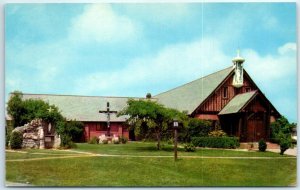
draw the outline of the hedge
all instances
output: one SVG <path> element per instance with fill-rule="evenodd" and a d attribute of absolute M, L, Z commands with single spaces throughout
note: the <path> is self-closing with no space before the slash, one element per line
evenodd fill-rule
<path fill-rule="evenodd" d="M 235 137 L 193 137 L 191 143 L 198 147 L 203 147 L 220 148 L 234 148 L 239 147 L 239 138 Z"/>
<path fill-rule="evenodd" d="M 11 149 L 21 149 L 22 147 L 23 138 L 23 134 L 17 131 L 15 131 L 11 133 L 10 140 L 10 145 Z"/>

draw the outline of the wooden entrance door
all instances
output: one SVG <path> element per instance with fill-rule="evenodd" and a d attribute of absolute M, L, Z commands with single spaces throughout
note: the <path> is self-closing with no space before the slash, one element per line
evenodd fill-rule
<path fill-rule="evenodd" d="M 247 124 L 247 141 L 250 142 L 256 142 L 260 140 L 262 138 L 266 139 L 266 130 L 265 126 L 264 117 L 263 113 L 256 113 L 248 119 Z"/>

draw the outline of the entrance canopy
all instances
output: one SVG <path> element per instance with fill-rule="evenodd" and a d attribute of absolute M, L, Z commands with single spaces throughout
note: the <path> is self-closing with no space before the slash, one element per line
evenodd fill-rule
<path fill-rule="evenodd" d="M 218 115 L 232 114 L 240 112 L 253 98 L 257 95 L 257 91 L 252 91 L 245 93 L 236 95 L 219 113 Z"/>

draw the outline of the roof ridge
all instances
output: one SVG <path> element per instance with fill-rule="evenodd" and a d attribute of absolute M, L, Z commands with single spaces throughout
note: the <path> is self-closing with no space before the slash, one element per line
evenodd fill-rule
<path fill-rule="evenodd" d="M 101 98 L 133 98 L 146 99 L 148 98 L 140 97 L 129 97 L 123 96 L 125 97 L 119 96 L 102 96 L 86 95 L 76 95 L 60 94 L 42 94 L 38 93 L 40 94 L 28 93 L 22 93 L 22 95 L 35 95 L 50 96 L 65 96 L 80 97 L 93 97 L 98 98 L 96 97 Z M 153 99 L 158 99 L 156 98 L 150 98 Z M 9 93 L 12 94 L 14 93 Z"/>
<path fill-rule="evenodd" d="M 228 67 L 224 69 L 217 71 L 207 75 L 200 78 L 198 78 L 182 85 L 176 87 L 166 91 L 158 94 L 153 97 L 160 95 L 174 90 L 190 84 L 202 79 L 211 75 L 215 74 L 219 72 L 221 72 L 230 68 L 232 68 L 232 66 Z"/>

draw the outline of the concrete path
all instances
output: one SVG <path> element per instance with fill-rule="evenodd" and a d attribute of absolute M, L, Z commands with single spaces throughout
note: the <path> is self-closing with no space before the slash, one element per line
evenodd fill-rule
<path fill-rule="evenodd" d="M 291 149 L 289 149 L 284 152 L 285 155 L 297 156 L 297 147 Z M 280 153 L 280 149 L 267 149 L 267 151 L 273 152 Z"/>
<path fill-rule="evenodd" d="M 21 187 L 30 186 L 34 186 L 28 183 L 19 183 L 6 181 L 5 184 L 6 187 Z"/>

